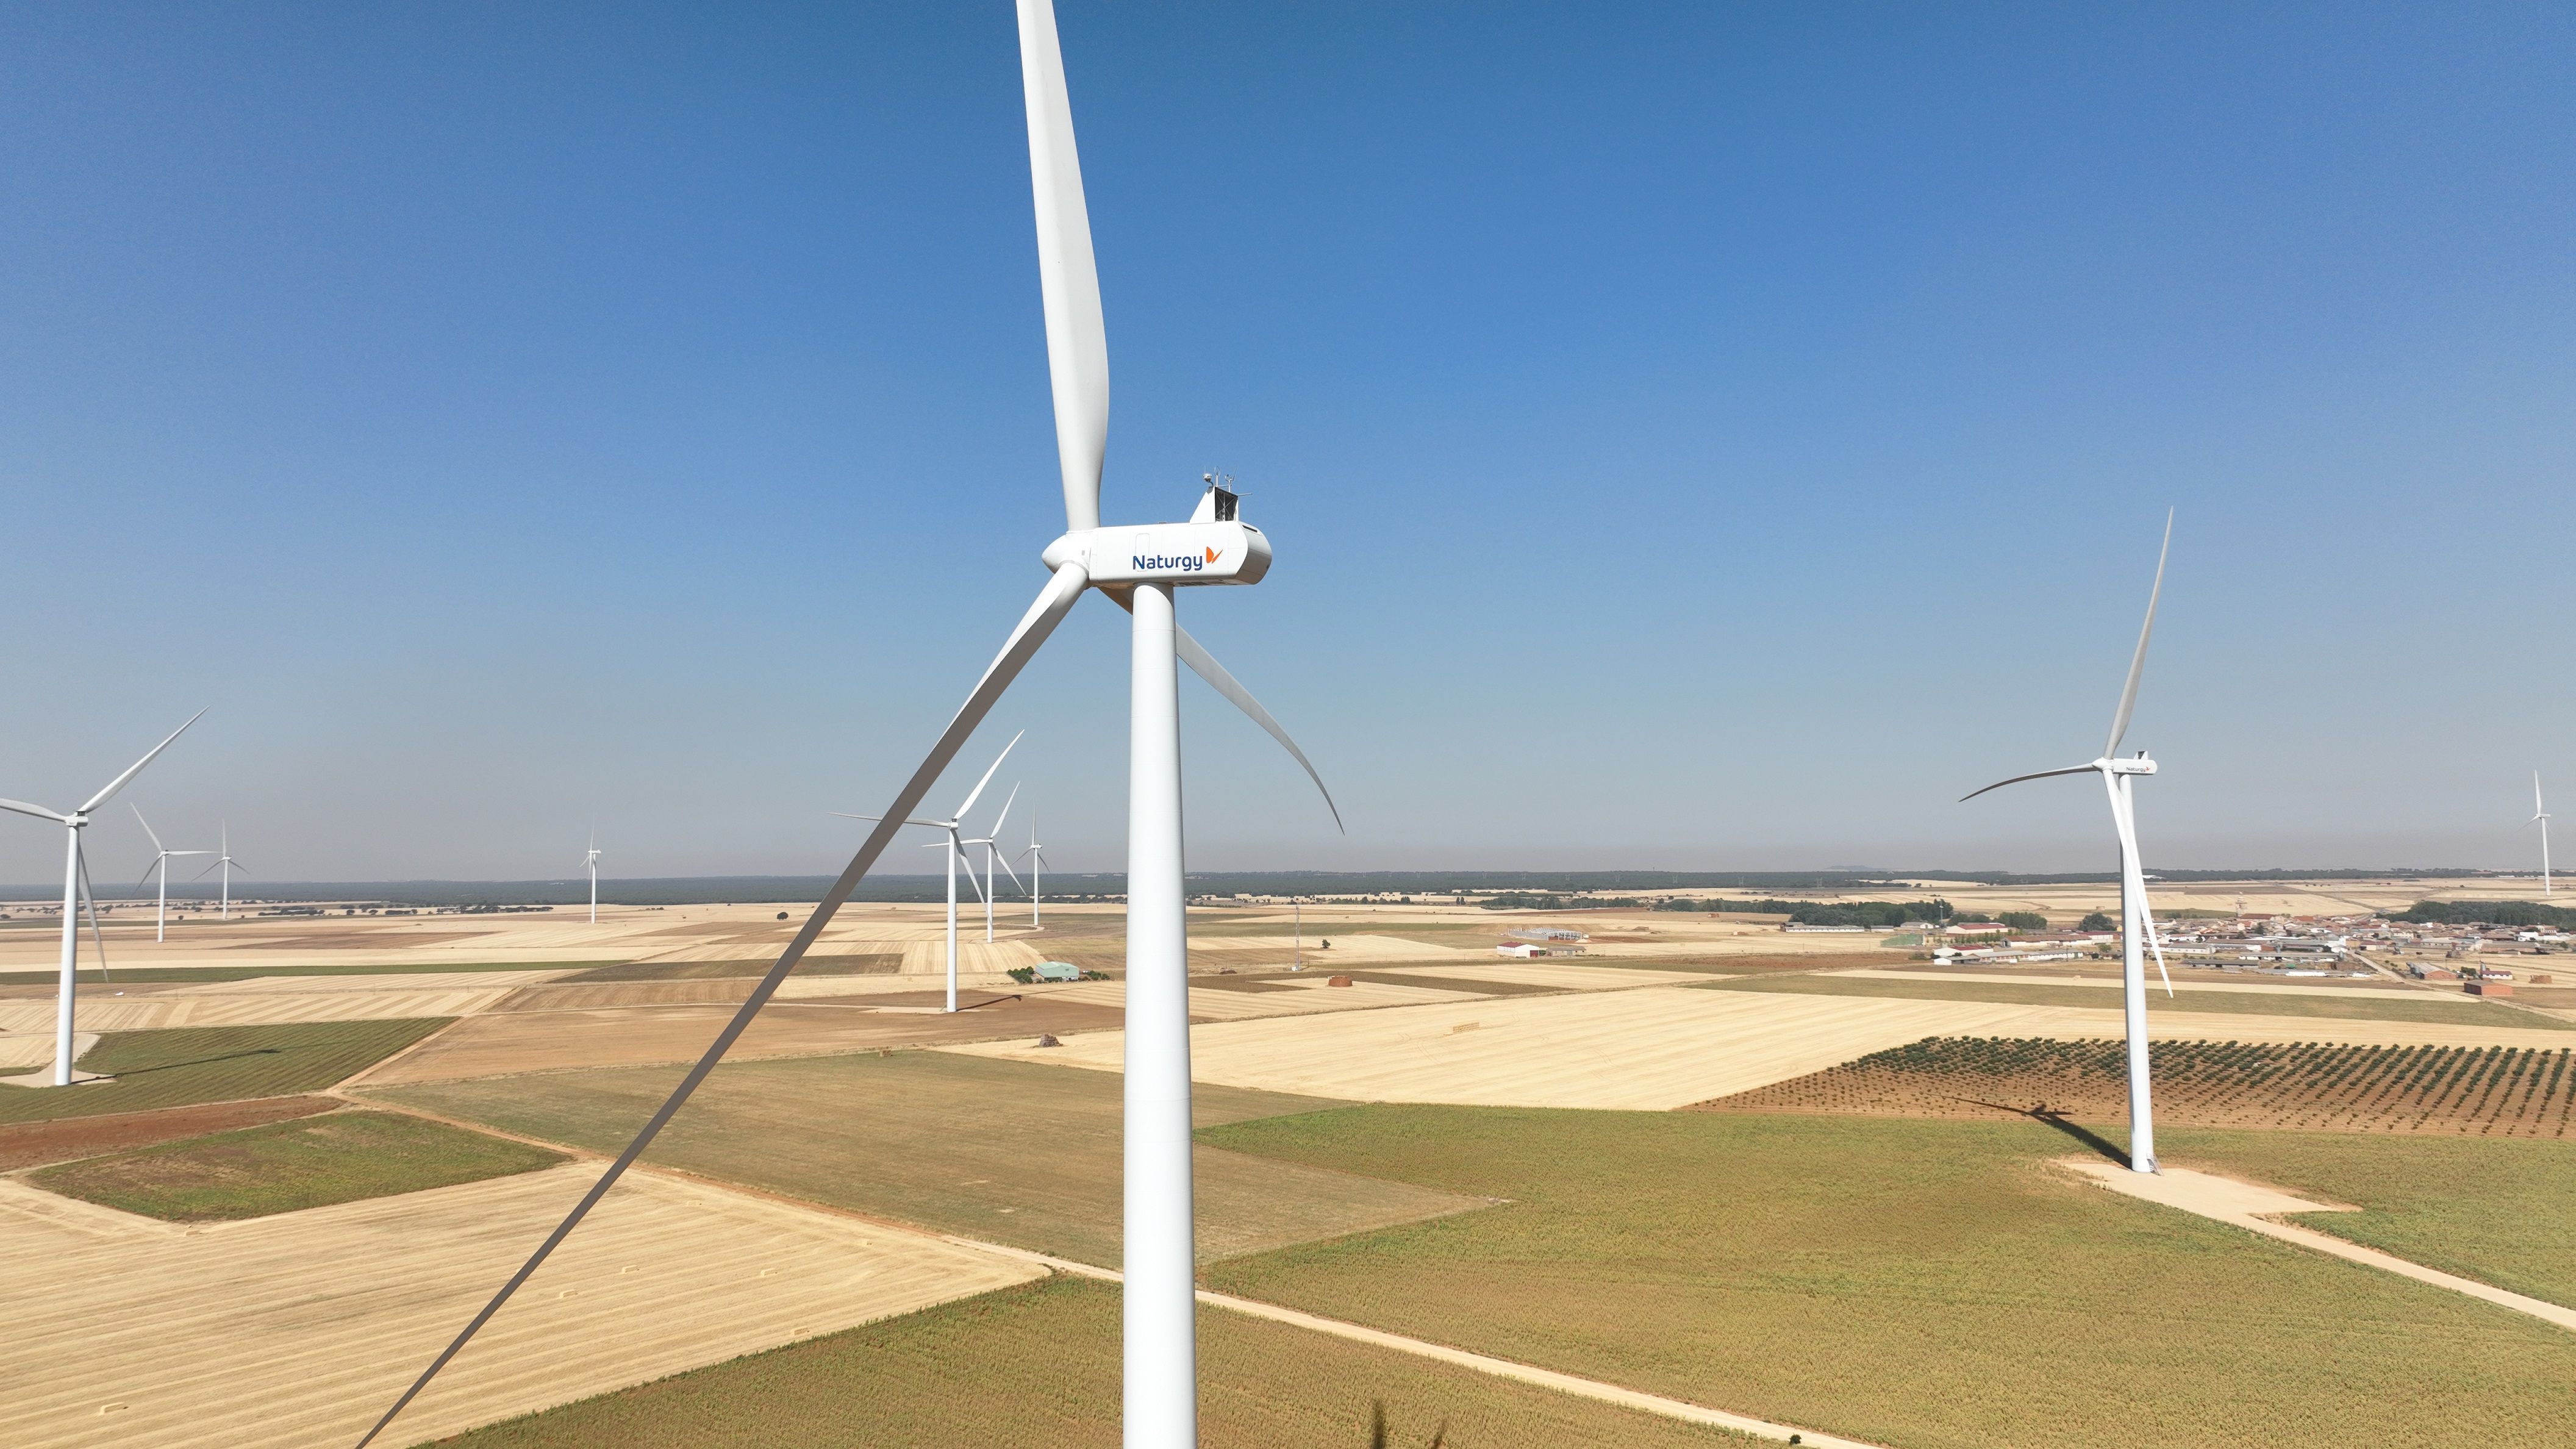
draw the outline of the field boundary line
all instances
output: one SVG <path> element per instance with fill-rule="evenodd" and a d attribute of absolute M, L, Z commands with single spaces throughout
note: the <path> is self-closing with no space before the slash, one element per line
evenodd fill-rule
<path fill-rule="evenodd" d="M 2137 1174 L 2119 1165 L 2087 1159 L 2066 1159 L 2062 1164 L 2105 1188 L 2464 1295 L 2540 1319 L 2562 1329 L 2576 1331 L 2576 1310 L 2436 1269 L 2325 1232 L 2277 1220 L 2284 1213 L 2359 1210 L 2339 1205 L 2311 1202 L 2277 1190 L 2168 1166 L 2155 1174 Z"/>
<path fill-rule="evenodd" d="M 1201 1303 L 1250 1316 L 1432 1360 L 1581 1397 L 1693 1423 L 1717 1427 L 1784 1442 L 1792 1438 L 1827 1449 L 1882 1449 L 1871 1443 L 1798 1428 L 1390 1332 L 1203 1288 L 1195 1294 Z M 1123 1281 L 1119 1271 L 1041 1253 L 944 1233 L 945 1241 L 1043 1265 L 1068 1274 L 1108 1282 Z"/>

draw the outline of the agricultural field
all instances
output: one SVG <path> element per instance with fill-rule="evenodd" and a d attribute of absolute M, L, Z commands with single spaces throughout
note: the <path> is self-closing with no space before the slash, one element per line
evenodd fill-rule
<path fill-rule="evenodd" d="M 895 1444 L 998 1449 L 1109 1449 L 1119 1443 L 1119 1299 L 1114 1285 L 1059 1276 L 696 1371 L 439 1441 L 447 1449 L 709 1449 L 746 1443 L 746 1425 L 758 1424 L 758 1443 L 783 1449 L 874 1449 Z M 1440 1433 L 1451 1446 L 1534 1445 L 1638 1449 L 1753 1443 L 1741 1437 L 1204 1306 L 1199 1313 L 1200 1423 L 1205 1443 L 1251 1449 L 1370 1449 L 1373 1408 L 1383 1405 L 1390 1449 L 1421 1449 Z"/>
<path fill-rule="evenodd" d="M 2178 1012 L 2238 1015 L 2274 1015 L 2329 1020 L 2365 1020 L 2576 1031 L 2576 1023 L 2498 1002 L 2433 997 L 2429 993 L 2389 990 L 2382 1001 L 2355 995 L 2320 995 L 2192 990 L 2187 983 L 2169 997 L 2151 982 L 2150 1014 Z M 2091 1008 L 2118 1007 L 2118 994 L 2099 987 L 2041 982 L 1958 981 L 1929 976 L 1918 980 L 1799 975 L 1706 983 L 1705 989 L 1921 1000 L 1945 1000 Z"/>
<path fill-rule="evenodd" d="M 80 1069 L 113 1075 L 115 1080 L 59 1089 L 0 1089 L 0 1123 L 41 1121 L 121 1113 L 189 1104 L 296 1095 L 327 1089 L 448 1024 L 452 1018 L 414 1018 L 108 1032 L 76 1064 Z"/>
<path fill-rule="evenodd" d="M 2563 1139 L 2576 1109 L 2576 1054 L 2566 1049 L 2372 1046 L 2154 1041 L 2149 1046 L 2157 1125 Z M 2126 1121 L 2125 1047 L 2118 1041 L 1952 1037 L 1930 1039 L 1869 1055 L 1835 1068 L 1699 1104 L 1698 1110 L 1989 1119 L 2006 1114 L 2043 1114 L 2093 1122 Z"/>
<path fill-rule="evenodd" d="M 1201 1135 L 1233 1150 L 1507 1199 L 1504 1206 L 1216 1264 L 1205 1271 L 1211 1287 L 1654 1392 L 1910 1449 L 2021 1444 L 2293 1449 L 2447 1445 L 2515 1449 L 2562 1443 L 2566 1384 L 2576 1373 L 2576 1335 L 2473 1300 L 2101 1190 L 2054 1165 L 2074 1144 L 2042 1123 L 1376 1106 L 1228 1124 Z"/>
<path fill-rule="evenodd" d="M 347 1104 L 334 1096 L 309 1095 L 194 1105 L 139 1112 L 0 1125 L 0 1172 L 151 1146 L 162 1143 L 336 1110 Z"/>
<path fill-rule="evenodd" d="M 560 1153 L 395 1112 L 345 1111 L 227 1132 L 43 1169 L 27 1179 L 46 1190 L 144 1216 L 178 1222 L 228 1221 L 442 1187 L 547 1168 L 566 1160 Z"/>
<path fill-rule="evenodd" d="M 1121 1078 L 1111 1074 L 937 1052 L 899 1052 L 723 1064 L 665 1131 L 647 1160 L 793 1197 L 1106 1266 L 1120 1262 Z M 1480 1197 L 1201 1147 L 1196 1164 L 1199 1249 L 1209 1259 L 1486 1206 Z M 607 1152 L 620 1150 L 678 1079 L 677 1069 L 614 1069 L 370 1090 L 369 1096 L 522 1135 Z M 1316 1110 L 1333 1102 L 1202 1085 L 1194 1092 L 1194 1115 L 1201 1125 Z"/>
<path fill-rule="evenodd" d="M 113 967 L 112 979 L 103 979 L 94 967 L 84 967 L 78 975 L 80 984 L 121 987 L 132 984 L 205 984 L 287 977 L 330 977 L 577 970 L 590 966 L 606 967 L 616 963 L 500 962 L 440 962 L 370 965 L 279 962 L 273 964 L 221 966 Z M 14 971 L 0 973 L 0 986 L 34 986 L 48 989 L 37 994 L 50 1001 L 59 979 L 57 971 Z"/>
<path fill-rule="evenodd" d="M 2576 1170 L 2576 1142 L 2449 1136 L 2381 1137 L 2159 1129 L 2159 1154 L 2169 1162 L 2284 1187 L 2313 1199 L 2357 1206 L 2362 1211 L 2301 1214 L 2290 1220 L 2445 1271 L 2576 1308 Z"/>

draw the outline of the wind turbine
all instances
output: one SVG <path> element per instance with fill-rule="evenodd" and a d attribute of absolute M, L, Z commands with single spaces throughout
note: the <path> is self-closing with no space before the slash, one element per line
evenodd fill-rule
<path fill-rule="evenodd" d="M 1032 874 L 1028 886 L 1032 907 L 1032 928 L 1041 926 L 1041 912 L 1042 872 L 1044 861 L 1043 848 L 1039 842 L 1033 807 L 1030 826 L 1030 844 L 1020 857 L 1032 864 Z"/>
<path fill-rule="evenodd" d="M 2531 819 L 2540 825 L 2540 838 L 2543 872 L 2543 893 L 2545 897 L 2552 893 L 2551 876 L 2548 841 L 2548 822 L 2550 818 L 2542 799 L 2539 775 L 2535 770 L 2534 777 L 2535 803 L 2535 816 Z"/>
<path fill-rule="evenodd" d="M 1051 0 L 1016 0 L 1043 303 L 1066 530 L 1040 553 L 1050 577 L 939 738 L 784 952 L 660 1108 L 568 1216 L 360 1440 L 370 1443 L 492 1317 L 658 1136 L 819 937 L 995 703 L 1088 589 L 1098 588 L 1131 614 L 1131 716 L 1124 1113 L 1123 1434 L 1130 1449 L 1169 1449 L 1197 1444 L 1190 1095 L 1177 663 L 1185 663 L 1283 745 L 1320 787 L 1321 777 L 1275 719 L 1176 622 L 1174 597 L 1181 587 L 1257 583 L 1272 562 L 1269 540 L 1238 517 L 1238 496 L 1211 478 L 1187 522 L 1102 527 L 1098 504 L 1106 437 L 1109 374 L 1099 289 Z"/>
<path fill-rule="evenodd" d="M 144 873 L 144 878 L 149 878 L 157 872 L 160 876 L 156 927 L 156 943 L 166 941 L 166 917 L 168 861 L 175 856 L 202 855 L 211 853 L 201 850 L 171 850 L 165 847 L 141 815 L 138 807 L 129 802 L 129 806 L 155 846 L 156 854 L 153 866 Z"/>
<path fill-rule="evenodd" d="M 201 880 L 205 874 L 221 869 L 221 904 L 219 912 L 219 920 L 229 920 L 229 878 L 231 870 L 240 864 L 228 854 L 228 823 L 220 827 L 220 849 L 219 858 L 192 880 Z"/>
<path fill-rule="evenodd" d="M 994 942 L 995 876 L 996 866 L 1012 875 L 1015 885 L 1020 884 L 1015 870 L 997 856 L 997 838 L 1019 787 L 1015 784 L 992 828 L 992 834 L 985 837 L 966 840 L 963 844 L 985 846 L 987 858 L 984 878 L 980 893 L 985 907 L 987 944 Z"/>
<path fill-rule="evenodd" d="M 946 1012 L 957 1012 L 958 949 L 957 928 L 957 865 L 964 856 L 964 843 L 960 837 L 961 823 L 1005 758 L 1025 734 L 1025 729 L 1013 737 L 966 798 L 953 817 L 942 820 L 905 819 L 902 823 L 942 830 L 944 838 L 935 844 L 946 847 Z M 846 818 L 882 821 L 882 817 L 833 812 Z M 970 860 L 966 869 L 971 884 L 975 878 Z M 989 914 L 989 896 L 979 884 L 978 893 L 986 897 Z"/>
<path fill-rule="evenodd" d="M 598 900 L 598 875 L 597 866 L 601 854 L 595 844 L 595 827 L 587 849 L 584 864 L 589 874 L 590 894 L 589 921 L 595 925 Z"/>
<path fill-rule="evenodd" d="M 2131 718 L 2151 636 L 2171 534 L 2172 516 L 2170 510 L 2149 605 L 2104 751 L 2094 762 L 2009 778 L 1971 793 L 1966 799 L 2021 781 L 2084 773 L 2098 773 L 2106 787 L 2120 854 L 2124 1000 L 2130 1131 L 2130 1166 L 2139 1173 L 2155 1172 L 2143 957 L 2145 948 L 2152 948 L 2170 997 L 2172 989 L 2154 929 L 2144 882 L 2134 823 L 2133 780 L 2156 772 L 2156 763 L 2143 751 L 2128 759 L 2115 758 Z"/>
<path fill-rule="evenodd" d="M 111 798 L 206 712 L 201 710 L 92 797 L 66 814 L 23 802 L 0 799 L 0 808 L 55 821 L 66 827 L 65 878 L 53 1086 L 69 1086 L 72 1082 L 78 911 L 86 874 L 80 833 L 91 820 L 91 813 Z M 103 963 L 103 940 L 99 942 Z"/>

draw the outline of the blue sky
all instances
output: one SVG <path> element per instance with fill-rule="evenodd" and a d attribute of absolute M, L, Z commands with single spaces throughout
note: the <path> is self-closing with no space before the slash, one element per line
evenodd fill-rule
<path fill-rule="evenodd" d="M 1184 689 L 1192 863 L 1196 867 L 2104 867 L 2104 811 L 2081 781 L 1951 803 L 1995 776 L 2090 758 L 2111 712 L 2168 504 L 2179 512 L 2166 604 L 2132 741 L 2166 763 L 2141 803 L 2151 865 L 2520 863 L 2531 768 L 2576 785 L 2567 643 L 2576 371 L 2576 21 L 2564 7 L 1066 6 L 1060 19 L 1101 265 L 1114 380 L 1106 517 L 1178 517 L 1208 466 L 1234 471 L 1279 557 L 1261 587 L 1185 594 L 1182 618 L 1283 718 L 1336 787 L 1351 833 L 1339 837 L 1291 763 L 1205 690 Z M 191 844 L 229 820 L 241 858 L 272 879 L 564 874 L 596 818 L 612 875 L 833 870 L 856 836 L 824 813 L 882 804 L 1042 581 L 1037 552 L 1059 528 L 1012 16 L 995 1 L 898 7 L 12 6 L 0 12 L 0 457 L 15 684 L 0 701 L 0 794 L 70 804 L 201 705 L 213 710 L 132 797 Z M 1113 868 L 1123 855 L 1124 616 L 1088 601 L 968 755 L 1029 727 L 1014 768 L 1065 868 Z M 0 832 L 0 880 L 45 880 L 59 846 L 30 821 Z M 95 832 L 102 878 L 143 866 L 131 819 Z"/>

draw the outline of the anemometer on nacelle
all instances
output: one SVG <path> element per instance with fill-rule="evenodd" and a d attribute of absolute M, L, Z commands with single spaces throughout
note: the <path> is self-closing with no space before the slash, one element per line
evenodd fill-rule
<path fill-rule="evenodd" d="M 1069 561 L 1081 561 L 1092 585 L 1159 583 L 1178 585 L 1253 584 L 1265 576 L 1273 555 L 1262 531 L 1238 519 L 1239 495 L 1226 486 L 1233 479 L 1207 473 L 1205 491 L 1187 522 L 1106 527 L 1066 533 L 1047 546 L 1041 558 L 1051 572 Z"/>

